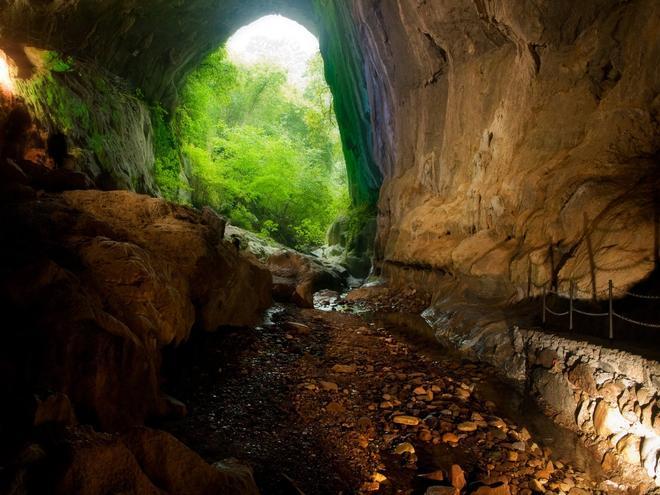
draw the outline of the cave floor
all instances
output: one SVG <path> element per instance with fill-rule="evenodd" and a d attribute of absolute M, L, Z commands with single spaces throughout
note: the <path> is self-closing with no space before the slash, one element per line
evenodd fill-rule
<path fill-rule="evenodd" d="M 186 418 L 157 425 L 172 433 L 212 463 L 232 456 L 253 466 L 257 483 L 264 494 L 385 493 L 423 493 L 431 486 L 467 488 L 470 493 L 491 494 L 526 494 L 545 490 L 573 495 L 599 492 L 599 475 L 593 471 L 594 459 L 566 459 L 531 425 L 530 431 L 506 415 L 506 409 L 486 398 L 484 385 L 492 378 L 493 370 L 438 353 L 424 354 L 421 343 L 409 340 L 360 316 L 341 312 L 278 306 L 271 311 L 267 322 L 260 327 L 207 334 L 187 344 L 169 368 L 178 370 L 165 386 L 171 394 L 188 404 L 189 413 Z M 579 450 L 569 434 L 563 441 L 571 452 Z M 437 488 L 432 493 L 452 494 L 451 488 Z"/>

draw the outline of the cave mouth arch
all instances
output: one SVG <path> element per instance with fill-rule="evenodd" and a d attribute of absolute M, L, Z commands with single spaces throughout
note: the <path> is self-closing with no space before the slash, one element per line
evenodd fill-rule
<path fill-rule="evenodd" d="M 13 2 L 0 12 L 0 24 L 5 28 L 0 37 L 8 42 L 55 50 L 74 57 L 89 60 L 140 89 L 149 100 L 157 102 L 170 109 L 175 107 L 177 93 L 187 76 L 207 55 L 220 46 L 239 28 L 265 15 L 278 14 L 298 22 L 319 38 L 322 55 L 326 65 L 326 79 L 334 95 L 335 111 L 341 131 L 352 199 L 355 205 L 376 204 L 382 181 L 381 167 L 375 161 L 372 104 L 370 100 L 365 55 L 371 48 L 361 35 L 348 2 L 323 2 L 315 0 L 240 0 L 169 2 L 130 0 L 126 2 L 68 2 L 54 6 L 47 2 L 32 5 L 26 10 L 22 2 Z M 376 113 L 384 113 L 386 108 L 375 108 Z M 384 102 L 372 102 L 377 106 L 385 106 Z"/>
<path fill-rule="evenodd" d="M 304 252 L 311 252 L 325 244 L 325 234 L 336 219 L 346 214 L 349 208 L 346 167 L 330 91 L 325 80 L 318 39 L 299 23 L 281 16 L 265 16 L 240 29 L 222 46 L 208 56 L 196 70 L 191 73 L 179 93 L 177 109 L 170 115 L 176 153 L 160 153 L 156 160 L 166 165 L 171 154 L 181 155 L 187 182 L 167 197 L 175 202 L 188 190 L 190 202 L 198 208 L 209 206 L 229 219 L 232 225 L 258 234 Z M 179 171 L 157 167 L 157 180 L 162 191 L 167 189 L 171 177 L 179 175 Z"/>

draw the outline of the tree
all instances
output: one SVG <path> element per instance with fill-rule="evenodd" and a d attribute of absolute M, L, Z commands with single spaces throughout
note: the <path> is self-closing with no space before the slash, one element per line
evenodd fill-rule
<path fill-rule="evenodd" d="M 177 152 L 183 157 L 192 188 L 192 201 L 195 206 L 209 205 L 231 219 L 232 223 L 301 250 L 310 250 L 324 243 L 326 230 L 334 219 L 349 206 L 346 174 L 336 121 L 332 109 L 332 97 L 323 77 L 323 65 L 320 55 L 310 62 L 306 76 L 309 83 L 304 92 L 288 84 L 286 74 L 281 68 L 261 64 L 249 67 L 236 66 L 227 61 L 225 49 L 221 49 L 209 56 L 187 80 L 172 126 Z"/>

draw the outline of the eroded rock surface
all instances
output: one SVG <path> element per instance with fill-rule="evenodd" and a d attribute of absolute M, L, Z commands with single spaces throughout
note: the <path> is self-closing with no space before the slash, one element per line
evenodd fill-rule
<path fill-rule="evenodd" d="M 610 278 L 622 288 L 645 277 L 654 268 L 658 186 L 658 144 L 659 76 L 654 67 L 660 53 L 657 38 L 659 3 L 644 1 L 614 4 L 599 2 L 555 2 L 443 0 L 428 2 L 408 0 L 392 3 L 353 2 L 353 10 L 363 24 L 370 92 L 382 100 L 374 116 L 376 132 L 383 140 L 385 181 L 380 194 L 379 256 L 383 263 L 441 269 L 456 277 L 474 280 L 474 289 L 481 295 L 521 298 L 541 291 L 534 286 L 559 278 L 564 292 L 571 277 L 588 296 L 595 290 L 601 298 Z"/>
<path fill-rule="evenodd" d="M 228 244 L 218 241 L 218 233 L 196 210 L 128 192 L 73 191 L 56 194 L 42 194 L 31 200 L 4 202 L 1 211 L 5 240 L 2 246 L 2 310 L 5 317 L 6 339 L 1 351 L 4 372 L 2 378 L 3 396 L 12 398 L 3 410 L 5 426 L 25 414 L 20 403 L 37 390 L 52 390 L 69 395 L 79 417 L 110 430 L 141 422 L 149 416 L 168 413 L 171 404 L 160 395 L 158 374 L 161 348 L 187 339 L 193 327 L 210 332 L 224 325 L 240 326 L 254 323 L 270 302 L 271 274 L 240 255 Z"/>
<path fill-rule="evenodd" d="M 314 306 L 314 293 L 324 289 L 339 291 L 345 287 L 349 276 L 348 270 L 338 263 L 311 255 L 302 253 L 272 241 L 267 241 L 256 235 L 240 228 L 229 225 L 226 230 L 227 239 L 234 245 L 237 250 L 242 250 L 253 256 L 267 268 L 273 276 L 273 299 L 284 302 L 291 302 L 301 307 L 310 308 Z"/>

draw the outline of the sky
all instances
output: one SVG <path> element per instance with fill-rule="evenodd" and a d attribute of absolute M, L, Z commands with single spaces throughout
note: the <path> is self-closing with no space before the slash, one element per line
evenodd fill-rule
<path fill-rule="evenodd" d="M 270 15 L 261 18 L 254 22 L 238 30 L 227 42 L 227 48 L 230 60 L 235 63 L 250 65 L 263 62 L 275 63 L 285 68 L 289 74 L 289 82 L 303 89 L 305 85 L 305 80 L 304 76 L 307 63 L 319 50 L 318 40 L 303 26 L 287 18 L 277 15 Z"/>

